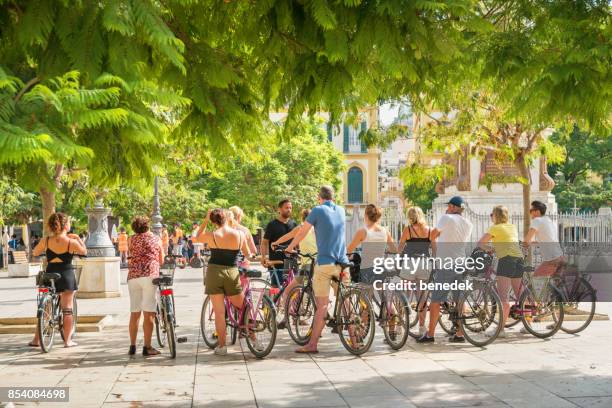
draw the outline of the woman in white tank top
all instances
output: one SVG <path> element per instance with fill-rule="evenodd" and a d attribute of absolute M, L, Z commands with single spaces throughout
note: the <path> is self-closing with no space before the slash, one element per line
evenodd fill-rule
<path fill-rule="evenodd" d="M 384 258 L 386 249 L 389 252 L 396 252 L 396 246 L 390 233 L 383 227 L 379 225 L 379 221 L 382 215 L 381 209 L 372 204 L 368 204 L 365 209 L 365 227 L 357 231 L 351 243 L 347 248 L 348 253 L 354 252 L 357 247 L 361 246 L 362 250 L 361 255 L 361 259 L 360 282 L 371 283 L 380 275 L 373 272 L 376 257 L 377 258 Z"/>

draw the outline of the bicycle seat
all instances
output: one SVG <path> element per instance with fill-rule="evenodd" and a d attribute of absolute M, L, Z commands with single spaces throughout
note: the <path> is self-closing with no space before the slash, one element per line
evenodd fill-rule
<path fill-rule="evenodd" d="M 58 273 L 44 273 L 43 275 L 43 279 L 46 280 L 54 280 L 56 281 L 60 279 L 61 277 L 62 276 Z"/>
<path fill-rule="evenodd" d="M 152 279 L 154 280 L 151 282 L 155 285 L 164 285 L 171 286 L 173 283 L 173 277 L 169 276 L 161 276 L 157 278 Z"/>
<path fill-rule="evenodd" d="M 248 278 L 258 278 L 262 277 L 262 272 L 257 270 L 241 270 L 240 273 Z"/>

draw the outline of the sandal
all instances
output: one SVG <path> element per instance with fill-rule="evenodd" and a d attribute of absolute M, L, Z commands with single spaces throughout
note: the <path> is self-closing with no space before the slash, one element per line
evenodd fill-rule
<path fill-rule="evenodd" d="M 152 347 L 146 348 L 148 347 L 143 347 L 143 353 L 142 351 L 143 356 L 155 356 L 161 354 L 161 352 Z"/>
<path fill-rule="evenodd" d="M 320 352 L 317 350 L 312 350 L 304 348 L 300 348 L 295 350 L 295 353 L 302 354 L 316 354 Z"/>
<path fill-rule="evenodd" d="M 30 347 L 40 347 L 40 345 L 38 344 L 36 344 L 32 341 L 30 341 L 27 345 Z"/>

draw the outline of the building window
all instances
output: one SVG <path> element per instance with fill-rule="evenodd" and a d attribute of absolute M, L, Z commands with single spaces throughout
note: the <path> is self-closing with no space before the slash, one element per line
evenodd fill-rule
<path fill-rule="evenodd" d="M 363 173 L 361 169 L 357 167 L 351 167 L 348 172 L 348 203 L 363 203 Z"/>

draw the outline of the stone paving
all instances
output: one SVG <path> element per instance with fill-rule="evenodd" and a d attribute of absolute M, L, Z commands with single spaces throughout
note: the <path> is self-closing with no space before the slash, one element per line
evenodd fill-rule
<path fill-rule="evenodd" d="M 126 285 L 122 285 L 123 297 L 111 299 L 83 299 L 79 301 L 79 314 L 113 314 L 113 325 L 100 333 L 78 333 L 79 346 L 71 349 L 60 348 L 59 342 L 49 355 L 26 347 L 31 335 L 0 335 L 0 386 L 70 386 L 70 403 L 18 404 L 14 406 L 129 407 L 506 407 L 582 407 L 603 408 L 612 406 L 612 321 L 596 321 L 581 335 L 556 334 L 552 339 L 542 341 L 513 329 L 507 339 L 499 339 L 491 346 L 481 349 L 468 345 L 448 345 L 440 332 L 437 345 L 418 345 L 411 339 L 402 351 L 394 352 L 385 345 L 379 332 L 370 352 L 360 358 L 351 356 L 342 348 L 337 337 L 328 331 L 324 333 L 318 355 L 304 356 L 293 353 L 295 347 L 286 333 L 281 333 L 272 354 L 264 360 L 254 359 L 244 344 L 231 346 L 227 357 L 217 357 L 205 345 L 199 336 L 198 320 L 202 299 L 201 270 L 177 270 L 175 290 L 179 322 L 178 335 L 188 337 L 188 343 L 178 344 L 178 357 L 174 361 L 164 356 L 146 359 L 140 355 L 128 358 L 127 327 L 129 308 Z M 32 315 L 35 307 L 34 278 L 10 279 L 0 271 L 0 317 Z M 612 313 L 610 303 L 598 305 L 598 312 Z"/>

